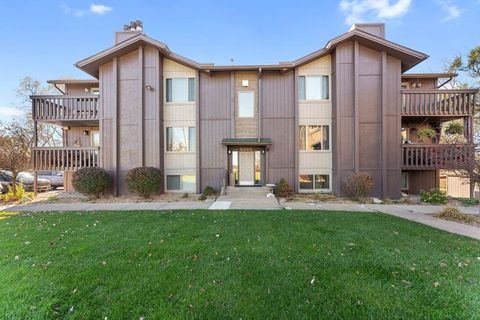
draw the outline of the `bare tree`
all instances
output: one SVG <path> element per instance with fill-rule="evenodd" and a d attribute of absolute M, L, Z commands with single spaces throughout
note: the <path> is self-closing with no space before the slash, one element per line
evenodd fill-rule
<path fill-rule="evenodd" d="M 13 121 L 6 124 L 0 122 L 0 167 L 7 170 L 11 171 L 13 176 L 12 186 L 12 190 L 15 196 L 17 193 L 17 188 L 16 179 L 19 172 L 29 169 L 31 164 L 31 148 L 33 135 L 30 128 L 21 121 Z"/>

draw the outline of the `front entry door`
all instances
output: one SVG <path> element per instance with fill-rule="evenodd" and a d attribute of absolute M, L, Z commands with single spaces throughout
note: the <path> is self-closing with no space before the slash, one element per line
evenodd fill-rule
<path fill-rule="evenodd" d="M 254 151 L 239 151 L 239 185 L 255 185 L 255 162 Z"/>

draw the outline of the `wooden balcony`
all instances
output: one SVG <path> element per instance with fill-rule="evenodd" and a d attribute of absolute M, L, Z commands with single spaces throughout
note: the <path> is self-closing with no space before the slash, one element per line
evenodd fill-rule
<path fill-rule="evenodd" d="M 37 121 L 56 123 L 80 122 L 81 123 L 90 124 L 93 122 L 98 122 L 99 117 L 98 106 L 99 97 L 91 95 L 82 96 L 56 95 L 50 95 L 48 96 L 32 96 L 32 111 L 33 119 Z"/>
<path fill-rule="evenodd" d="M 475 148 L 473 144 L 404 144 L 402 147 L 402 170 L 425 170 L 448 169 L 460 169 L 468 167 L 472 160 L 475 154 Z"/>
<path fill-rule="evenodd" d="M 86 167 L 95 167 L 99 166 L 99 147 L 55 147 L 51 148 L 33 148 L 34 170 L 44 170 L 48 171 L 53 170 L 57 171 L 76 170 Z"/>
<path fill-rule="evenodd" d="M 472 116 L 474 112 L 476 89 L 456 90 L 418 90 L 402 90 L 402 116 L 438 116 L 447 117 L 451 116 L 455 117 Z"/>

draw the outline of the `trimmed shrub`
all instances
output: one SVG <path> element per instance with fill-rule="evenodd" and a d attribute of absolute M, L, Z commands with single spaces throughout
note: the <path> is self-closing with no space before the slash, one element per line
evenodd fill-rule
<path fill-rule="evenodd" d="M 455 198 L 459 201 L 465 206 L 474 206 L 479 205 L 479 200 L 474 198 Z"/>
<path fill-rule="evenodd" d="M 104 169 L 95 167 L 90 167 L 88 168 L 82 168 L 77 171 L 73 173 L 72 184 L 76 191 L 86 196 L 91 197 L 98 198 L 102 194 L 104 194 L 109 186 L 110 186 L 111 180 L 108 174 Z"/>
<path fill-rule="evenodd" d="M 160 169 L 152 167 L 138 167 L 130 170 L 127 174 L 126 181 L 129 192 L 135 193 L 145 198 L 149 197 L 160 189 L 162 182 L 162 172 Z"/>
<path fill-rule="evenodd" d="M 273 192 L 276 198 L 291 198 L 294 194 L 293 190 L 291 186 L 285 178 L 281 178 L 278 183 L 274 186 Z"/>
<path fill-rule="evenodd" d="M 367 174 L 357 174 L 355 173 L 344 179 L 343 185 L 343 189 L 346 194 L 350 198 L 354 200 L 360 200 L 368 196 L 370 190 L 373 188 L 374 184 L 373 178 Z"/>
<path fill-rule="evenodd" d="M 448 203 L 448 198 L 445 193 L 437 189 L 433 189 L 429 191 L 431 192 L 421 191 L 420 194 L 420 201 L 423 202 L 433 204 L 444 204 Z"/>
<path fill-rule="evenodd" d="M 210 186 L 206 186 L 203 191 L 203 195 L 206 197 L 211 196 L 216 194 L 216 192 L 214 188 Z"/>

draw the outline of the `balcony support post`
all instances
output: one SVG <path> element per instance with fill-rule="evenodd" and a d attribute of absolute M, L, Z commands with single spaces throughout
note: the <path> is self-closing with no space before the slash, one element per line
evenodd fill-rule
<path fill-rule="evenodd" d="M 31 151 L 31 156 L 33 160 L 34 178 L 34 196 L 36 199 L 38 192 L 38 179 L 37 166 L 35 152 Z M 33 124 L 34 128 L 33 137 L 33 147 L 37 149 L 38 143 L 38 131 L 37 122 L 35 119 L 35 108 L 32 108 Z"/>

